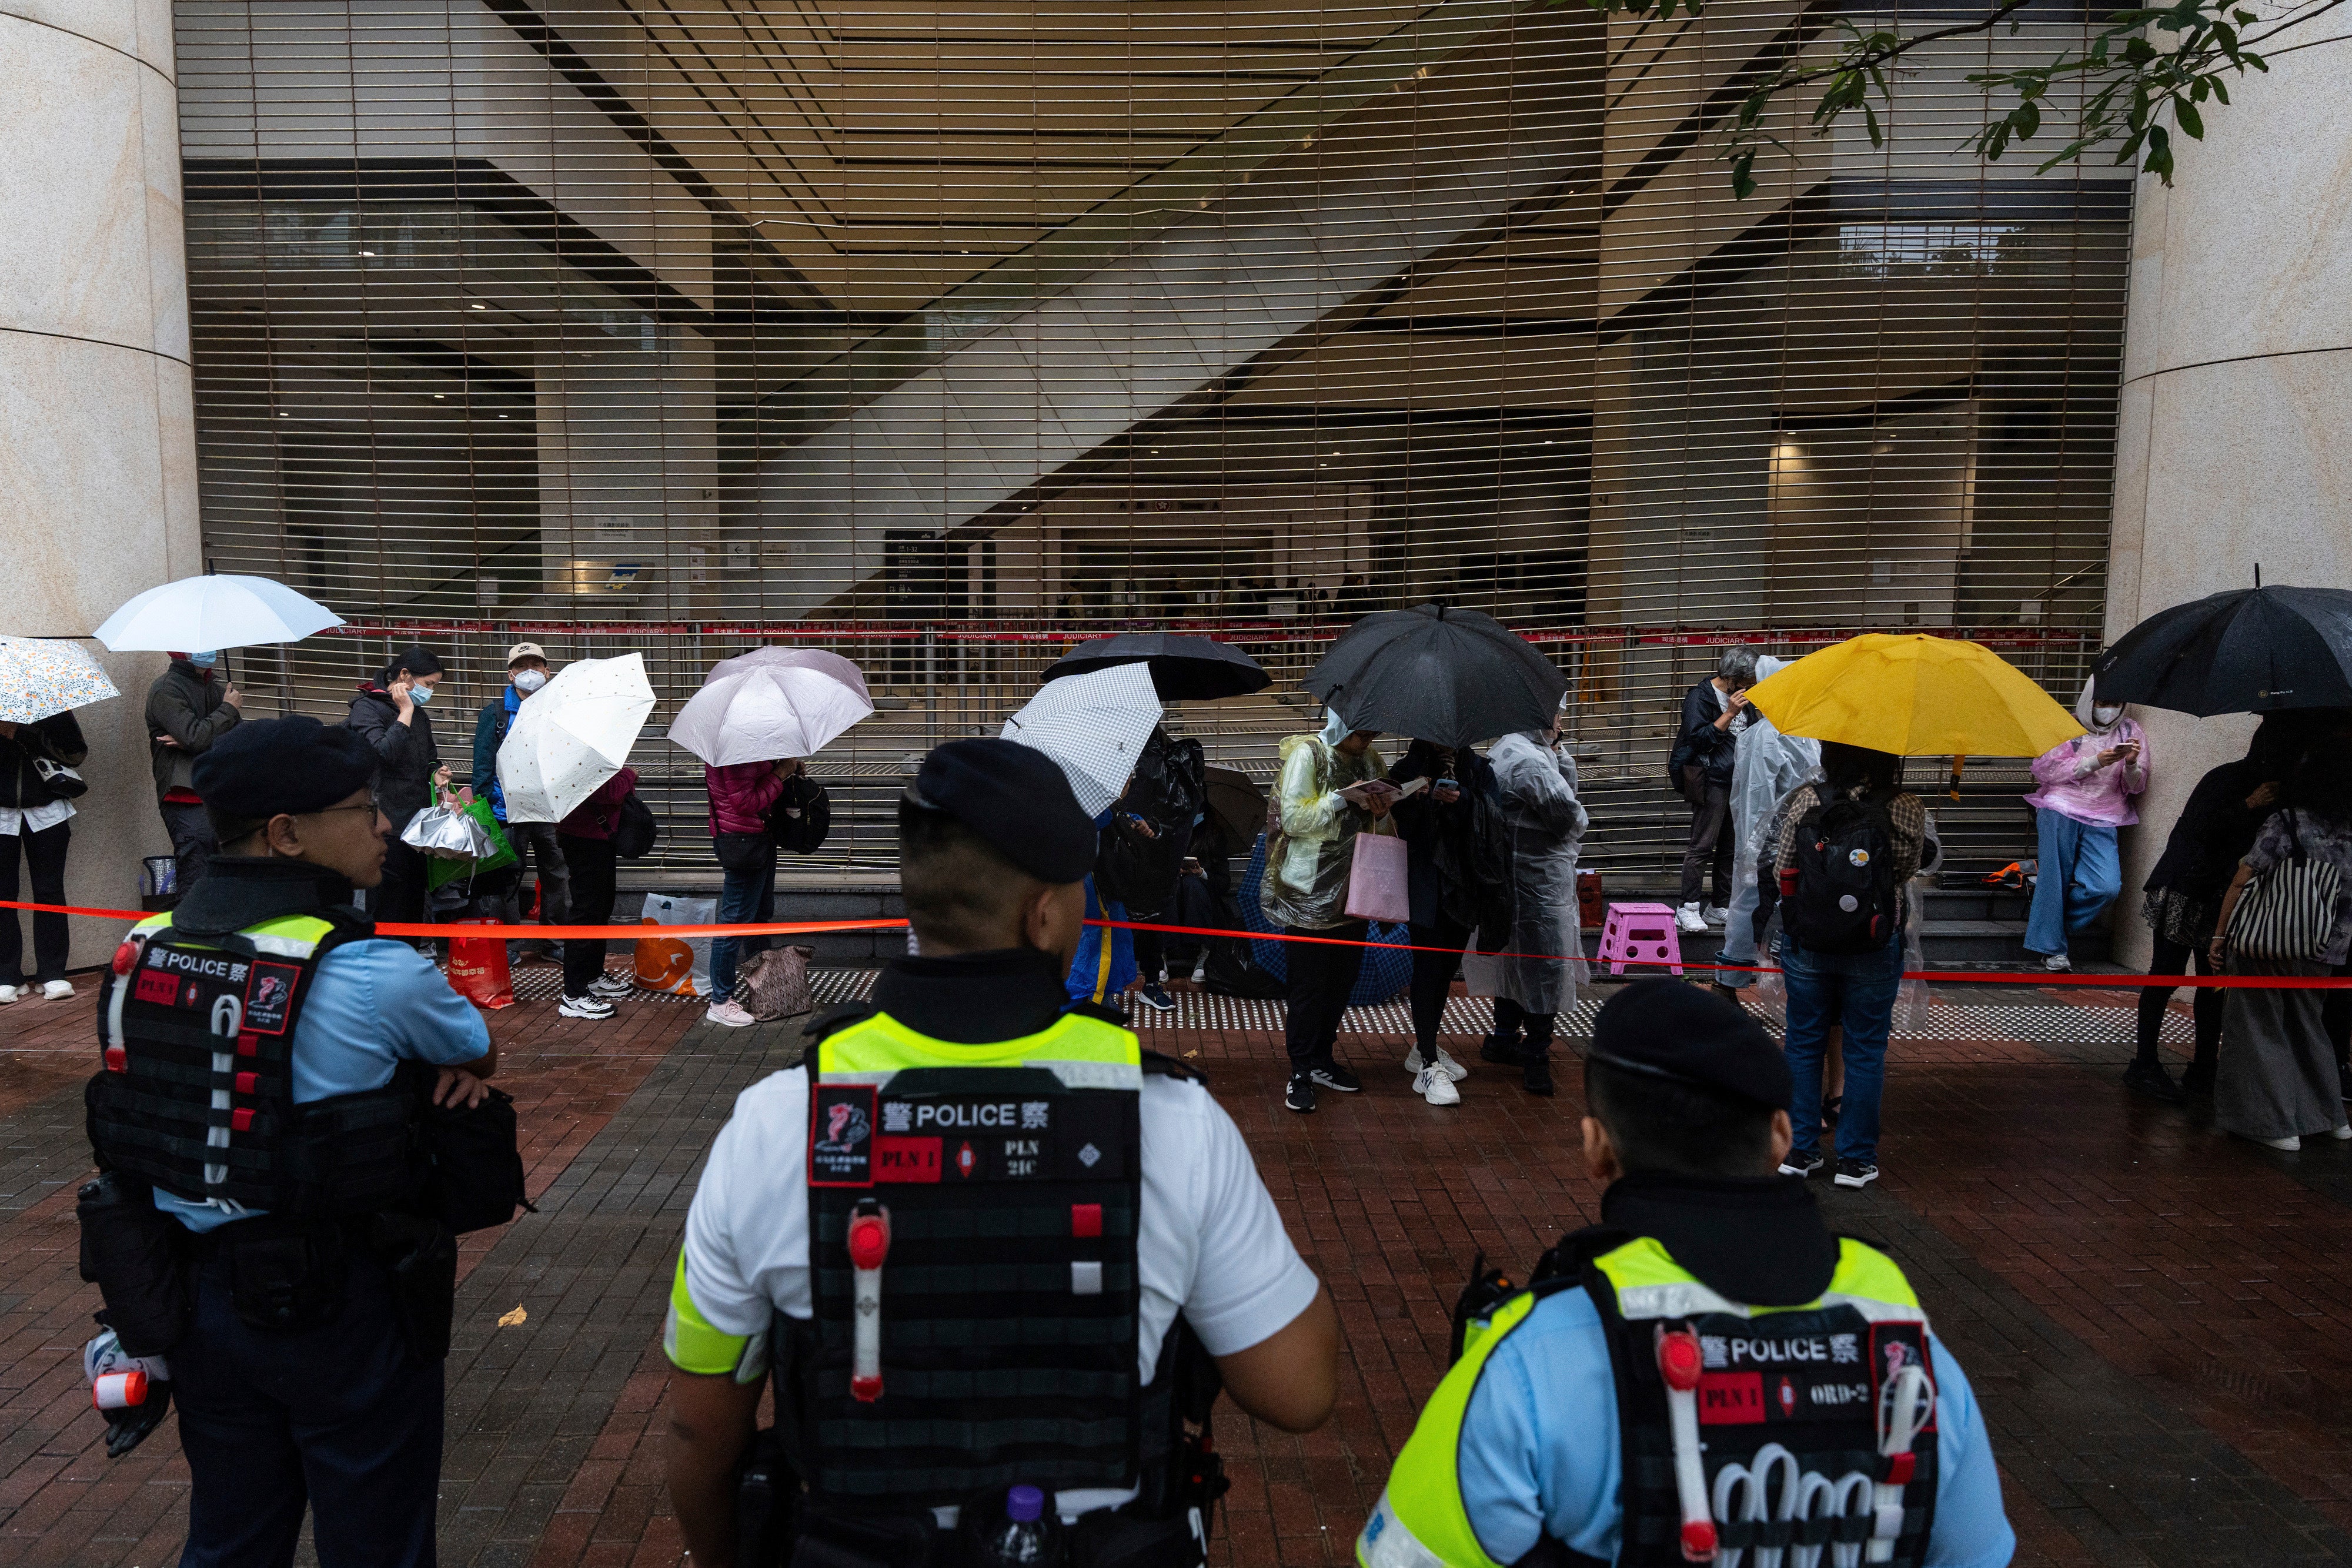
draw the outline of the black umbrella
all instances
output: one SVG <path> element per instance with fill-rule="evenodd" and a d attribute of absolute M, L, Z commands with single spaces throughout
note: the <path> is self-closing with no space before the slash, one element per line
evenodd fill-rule
<path fill-rule="evenodd" d="M 1233 853 L 1252 844 L 1264 827 L 1267 803 L 1264 790 L 1245 774 L 1235 768 L 1213 766 L 1205 769 L 1206 810 L 1220 837 Z"/>
<path fill-rule="evenodd" d="M 1473 611 L 1429 604 L 1366 615 L 1342 634 L 1302 684 L 1329 705 L 1351 726 L 1459 747 L 1514 732 L 1544 728 L 1557 715 L 1566 688 L 1565 679 L 1545 656 L 1490 616 Z"/>
<path fill-rule="evenodd" d="M 1165 701 L 1213 700 L 1252 694 L 1267 688 L 1272 679 L 1250 656 L 1230 645 L 1205 637 L 1158 632 L 1121 633 L 1084 643 L 1045 670 L 1045 680 L 1139 662 L 1148 663 L 1158 697 Z"/>
<path fill-rule="evenodd" d="M 2221 592 L 2153 614 L 2121 638 L 2094 664 L 2095 691 L 2103 702 L 2141 704 L 2199 716 L 2352 706 L 2352 591 L 2279 586 Z"/>

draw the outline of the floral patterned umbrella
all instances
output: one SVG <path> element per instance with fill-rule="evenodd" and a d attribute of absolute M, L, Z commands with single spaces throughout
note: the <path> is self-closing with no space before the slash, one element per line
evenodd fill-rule
<path fill-rule="evenodd" d="M 121 695 L 89 653 L 72 641 L 0 636 L 0 721 L 28 723 Z"/>

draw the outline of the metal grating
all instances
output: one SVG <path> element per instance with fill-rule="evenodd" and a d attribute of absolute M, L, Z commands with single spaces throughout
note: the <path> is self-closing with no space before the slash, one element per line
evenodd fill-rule
<path fill-rule="evenodd" d="M 236 655 L 232 674 L 261 701 L 338 717 L 362 675 L 412 636 L 452 667 L 436 717 L 448 751 L 497 685 L 506 643 L 528 635 L 561 659 L 644 650 L 662 699 L 656 737 L 711 662 L 767 639 L 819 641 L 860 660 L 885 710 L 820 762 L 844 803 L 829 867 L 888 864 L 888 805 L 909 755 L 1000 720 L 1069 641 L 1137 624 L 1191 624 L 1244 643 L 1278 677 L 1267 698 L 1177 716 L 1221 759 L 1265 770 L 1276 737 L 1312 725 L 1295 679 L 1353 614 L 1434 597 L 1490 610 L 1540 640 L 1569 675 L 1587 779 L 1604 810 L 1589 853 L 1637 878 L 1664 872 L 1684 826 L 1660 768 L 1679 695 L 1729 638 L 1794 651 L 1860 627 L 1957 628 L 1989 636 L 2068 698 L 2098 638 L 2130 182 L 2101 165 L 1983 164 L 1951 151 L 1984 104 L 1968 72 L 2083 35 L 2082 14 L 2052 6 L 1907 64 L 1885 147 L 1796 131 L 1738 204 L 1718 157 L 1728 81 L 1819 47 L 1832 20 L 1902 26 L 1936 7 L 1809 10 L 1738 0 L 1657 24 L 1527 0 L 984 0 L 981 2 L 653 0 L 175 0 L 205 554 L 212 568 L 278 575 L 336 607 L 353 634 Z M 657 738 L 640 749 L 671 865 L 703 867 L 699 771 Z M 1975 775 L 1988 864 L 2021 848 L 2012 776 Z"/>

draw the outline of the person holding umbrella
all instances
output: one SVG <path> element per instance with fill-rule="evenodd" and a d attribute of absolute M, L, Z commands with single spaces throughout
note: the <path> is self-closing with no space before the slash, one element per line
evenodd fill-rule
<path fill-rule="evenodd" d="M 367 743 L 379 760 L 374 787 L 379 804 L 393 824 L 382 882 L 370 895 L 373 916 L 381 923 L 422 923 L 426 916 L 427 863 L 425 854 L 401 839 L 408 822 L 450 784 L 451 770 L 441 762 L 430 718 L 425 710 L 445 672 L 436 656 L 420 645 L 411 645 L 387 663 L 352 701 L 345 725 Z"/>
<path fill-rule="evenodd" d="M 2069 936 L 2093 923 L 2122 890 L 2117 830 L 2139 821 L 2131 799 L 2146 790 L 2148 778 L 2144 732 L 2120 704 L 2097 697 L 2093 678 L 2086 679 L 2074 710 L 2086 733 L 2051 748 L 2034 760 L 2032 770 L 2040 788 L 2025 800 L 2035 810 L 2038 836 L 2038 878 L 2029 911 L 2024 944 L 2027 951 L 2043 956 L 2047 970 L 2070 971 Z"/>
<path fill-rule="evenodd" d="M 1386 778 L 1401 789 L 1427 781 L 1412 798 L 1399 798 L 1392 817 L 1407 844 L 1409 938 L 1414 950 L 1409 996 L 1415 1041 L 1404 1062 L 1416 1092 L 1433 1106 L 1459 1104 L 1458 1084 L 1468 1071 L 1437 1043 L 1444 1012 L 1465 949 L 1477 931 L 1507 933 L 1514 924 L 1508 835 L 1490 765 L 1475 752 L 1415 740 Z"/>
<path fill-rule="evenodd" d="M 145 714 L 160 815 L 173 847 L 177 891 L 184 895 L 204 873 L 218 847 L 213 830 L 194 787 L 192 774 L 194 760 L 242 721 L 242 695 L 233 685 L 218 675 L 219 652 L 208 650 L 193 653 L 170 653 L 170 664 L 149 688 Z"/>
<path fill-rule="evenodd" d="M 517 863 L 500 874 L 506 882 L 509 915 L 520 913 L 514 902 L 525 862 L 535 861 L 540 891 L 538 920 L 542 925 L 570 923 L 569 869 L 558 843 L 559 823 L 509 821 L 503 792 L 497 777 L 498 752 L 525 700 L 546 686 L 551 672 L 541 646 L 526 641 L 511 646 L 507 656 L 507 686 L 479 710 L 474 736 L 471 785 L 476 799 L 488 800 L 493 816 L 504 827 Z M 520 956 L 554 961 L 553 944 L 543 941 L 521 944 Z"/>
<path fill-rule="evenodd" d="M 70 710 L 25 724 L 0 719 L 0 902 L 19 900 L 19 853 L 30 883 L 30 902 L 61 905 L 66 901 L 64 871 L 75 809 L 56 773 L 79 766 L 89 749 Z M 77 993 L 66 975 L 70 942 L 67 915 L 51 913 L 33 914 L 34 974 L 26 978 L 22 934 L 16 911 L 7 910 L 0 923 L 0 1006 L 28 998 L 37 986 L 42 1000 L 68 999 Z"/>
<path fill-rule="evenodd" d="M 1345 915 L 1356 837 L 1360 832 L 1393 833 L 1390 810 L 1400 791 L 1385 780 L 1372 730 L 1356 728 L 1328 705 L 1324 727 L 1318 734 L 1292 736 L 1280 742 L 1275 832 L 1269 841 L 1261 904 L 1267 917 L 1290 936 L 1339 939 L 1290 944 L 1286 953 L 1286 1044 L 1290 1065 L 1285 1104 L 1302 1114 L 1316 1111 L 1318 1087 L 1349 1094 L 1360 1091 L 1360 1079 L 1334 1058 L 1336 1040 L 1362 959 L 1369 924 Z"/>
<path fill-rule="evenodd" d="M 2150 975 L 2187 975 L 2192 959 L 2200 975 L 2220 972 L 2210 955 L 2223 891 L 2273 810 L 2301 758 L 2305 734 L 2300 713 L 2273 713 L 2263 717 L 2243 758 L 2210 770 L 2190 793 L 2145 885 L 2143 913 L 2154 934 Z M 2185 1093 L 2210 1094 L 2213 1091 L 2226 993 L 2219 988 L 2199 987 L 2193 990 L 2194 1055 L 2181 1082 L 2176 1085 L 2160 1063 L 2158 1047 L 2162 1020 L 2175 986 L 2152 984 L 2142 988 L 2138 1004 L 2137 1052 L 2123 1079 L 2128 1090 L 2160 1102 L 2178 1102 Z"/>

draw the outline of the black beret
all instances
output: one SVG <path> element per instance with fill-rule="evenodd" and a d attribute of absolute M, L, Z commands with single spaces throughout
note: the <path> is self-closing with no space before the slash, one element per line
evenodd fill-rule
<path fill-rule="evenodd" d="M 921 763 L 912 789 L 915 804 L 944 813 L 965 825 L 1021 870 L 1045 883 L 1077 883 L 1092 870 L 1097 850 L 1096 826 L 1080 807 L 1062 768 L 1044 752 L 1003 738 L 983 737 L 950 741 L 932 749 Z"/>
<path fill-rule="evenodd" d="M 334 805 L 369 784 L 376 769 L 377 756 L 364 739 L 348 727 L 325 726 L 314 717 L 298 716 L 240 723 L 195 758 L 192 770 L 194 789 L 207 809 L 224 820 L 260 821 L 280 813 L 304 813 Z"/>
<path fill-rule="evenodd" d="M 1741 1098 L 1771 1109 L 1787 1110 L 1791 1101 L 1791 1076 L 1784 1055 L 1762 1026 L 1741 1007 L 1685 982 L 1661 977 L 1643 979 L 1624 987 L 1599 1009 L 1587 1059 L 1637 1074 L 1660 1077 Z"/>

